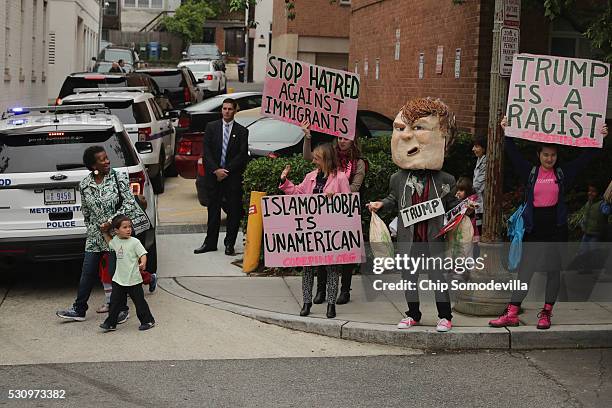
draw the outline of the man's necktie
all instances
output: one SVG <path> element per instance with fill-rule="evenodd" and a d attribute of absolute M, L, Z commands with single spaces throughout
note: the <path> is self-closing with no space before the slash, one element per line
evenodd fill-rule
<path fill-rule="evenodd" d="M 229 140 L 230 133 L 229 128 L 229 124 L 225 123 L 224 122 L 223 129 L 223 137 L 222 150 L 221 161 L 220 165 L 223 169 L 225 166 L 227 149 Z"/>

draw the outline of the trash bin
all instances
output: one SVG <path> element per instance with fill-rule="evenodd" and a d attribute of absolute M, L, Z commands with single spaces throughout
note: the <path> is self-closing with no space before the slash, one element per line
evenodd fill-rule
<path fill-rule="evenodd" d="M 237 62 L 238 72 L 239 82 L 244 82 L 244 76 L 245 72 L 246 60 L 243 58 L 239 58 Z"/>
<path fill-rule="evenodd" d="M 161 59 L 165 60 L 169 59 L 169 49 L 168 44 L 162 43 L 161 46 Z"/>
<path fill-rule="evenodd" d="M 148 43 L 149 53 L 149 59 L 152 60 L 158 60 L 160 57 L 160 43 L 158 42 L 150 42 Z"/>

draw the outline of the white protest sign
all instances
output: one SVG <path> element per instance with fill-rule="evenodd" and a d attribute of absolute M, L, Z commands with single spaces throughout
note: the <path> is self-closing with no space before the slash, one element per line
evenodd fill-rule
<path fill-rule="evenodd" d="M 440 216 L 445 216 L 444 206 L 440 198 L 435 199 L 420 203 L 401 210 L 400 215 L 401 215 L 404 227 L 408 227 L 419 222 Z"/>

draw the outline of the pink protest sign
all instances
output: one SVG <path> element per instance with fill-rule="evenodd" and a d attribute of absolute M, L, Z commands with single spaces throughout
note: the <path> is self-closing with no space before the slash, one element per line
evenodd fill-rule
<path fill-rule="evenodd" d="M 605 121 L 610 69 L 610 64 L 598 61 L 541 55 L 517 54 L 514 58 L 508 99 L 506 136 L 515 137 L 534 141 L 581 147 L 602 147 L 603 139 L 601 131 Z"/>
<path fill-rule="evenodd" d="M 269 267 L 286 267 L 362 263 L 362 250 L 364 246 L 362 233 L 359 194 L 351 193 L 349 194 L 336 194 L 329 197 L 323 194 L 305 195 L 283 195 L 262 197 L 262 210 L 264 234 L 263 238 L 265 265 Z"/>
<path fill-rule="evenodd" d="M 350 139 L 354 139 L 359 90 L 359 76 L 354 73 L 332 69 L 303 62 L 269 55 L 261 109 L 262 115 L 276 118 L 291 123 L 299 125 L 305 119 L 311 123 L 312 130 Z"/>

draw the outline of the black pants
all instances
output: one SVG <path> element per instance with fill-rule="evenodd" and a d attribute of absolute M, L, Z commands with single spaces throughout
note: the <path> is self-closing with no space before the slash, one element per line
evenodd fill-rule
<path fill-rule="evenodd" d="M 525 235 L 524 240 L 522 258 L 518 273 L 518 280 L 529 284 L 535 272 L 543 261 L 547 275 L 545 298 L 545 303 L 554 304 L 557 298 L 560 286 L 561 254 L 561 247 L 560 242 L 566 242 L 568 235 L 567 225 L 556 226 L 556 206 L 554 207 L 534 208 L 533 229 L 531 233 Z M 510 303 L 519 307 L 528 294 L 528 290 L 518 290 L 513 292 Z"/>
<path fill-rule="evenodd" d="M 112 284 L 112 291 L 108 316 L 105 323 L 111 327 L 116 327 L 119 313 L 122 309 L 122 305 L 126 305 L 128 293 L 134 304 L 139 321 L 143 324 L 148 323 L 153 323 L 154 319 L 151 313 L 148 305 L 144 297 L 144 292 L 142 288 L 142 284 L 138 284 L 133 286 L 122 286 L 113 281 Z"/>
<path fill-rule="evenodd" d="M 343 264 L 339 265 L 341 272 L 341 285 L 340 292 L 349 292 L 351 289 L 353 271 L 356 266 L 355 264 Z M 317 292 L 326 292 L 327 278 L 327 268 L 323 267 L 318 267 L 316 277 L 317 275 Z"/>
<path fill-rule="evenodd" d="M 415 290 L 406 290 L 404 294 L 408 307 L 407 316 L 412 318 L 417 321 L 421 320 L 422 314 L 420 310 L 420 304 L 418 287 L 419 273 L 409 273 L 412 271 L 405 269 L 401 270 L 402 279 L 413 282 Z M 449 291 L 435 290 L 435 299 L 439 319 L 453 320 Z M 438 251 L 429 249 L 429 245 L 422 243 L 413 246 L 411 252 L 412 257 L 425 256 L 423 257 L 438 256 L 444 256 Z M 448 283 L 442 270 L 434 269 L 432 270 L 427 270 L 429 280 L 438 283 Z"/>
<path fill-rule="evenodd" d="M 204 243 L 207 247 L 217 248 L 220 227 L 222 202 L 225 201 L 224 209 L 227 211 L 226 234 L 224 241 L 224 246 L 234 246 L 238 232 L 243 209 L 242 206 L 242 194 L 241 181 L 237 184 L 236 180 L 229 180 L 227 179 L 221 182 L 209 181 L 205 186 L 209 198 L 209 202 L 207 208 L 208 212 L 207 233 Z"/>

